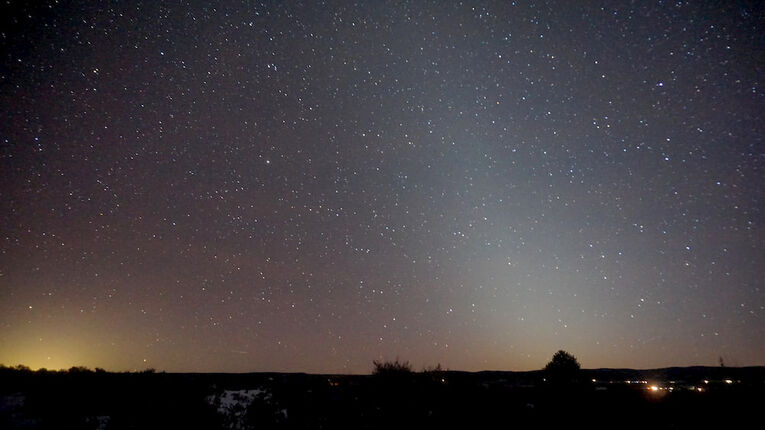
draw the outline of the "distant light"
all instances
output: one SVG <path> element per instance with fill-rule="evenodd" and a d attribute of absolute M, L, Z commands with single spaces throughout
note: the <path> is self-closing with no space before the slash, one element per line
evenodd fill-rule
<path fill-rule="evenodd" d="M 655 392 L 659 390 L 659 387 L 655 385 L 653 385 L 649 387 L 650 390 Z"/>
<path fill-rule="evenodd" d="M 699 392 L 703 392 L 703 388 L 699 387 L 695 389 Z"/>
<path fill-rule="evenodd" d="M 705 383 L 703 384 L 707 384 L 710 382 L 707 380 L 702 381 Z"/>
<path fill-rule="evenodd" d="M 592 382 L 595 383 L 597 382 L 596 379 L 592 379 Z"/>
<path fill-rule="evenodd" d="M 734 381 L 730 379 L 726 379 L 723 381 L 727 384 L 732 384 L 733 382 Z"/>

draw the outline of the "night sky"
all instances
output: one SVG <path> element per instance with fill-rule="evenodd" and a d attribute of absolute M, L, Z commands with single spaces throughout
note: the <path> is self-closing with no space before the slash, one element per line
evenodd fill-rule
<path fill-rule="evenodd" d="M 0 6 L 0 363 L 55 369 L 79 365 L 117 370 L 153 368 L 170 371 L 284 371 L 369 373 L 373 360 L 401 358 L 417 369 L 437 364 L 457 370 L 541 369 L 557 349 L 569 350 L 586 367 L 652 367 L 726 364 L 765 365 L 765 117 L 765 16 L 759 2 L 608 1 L 604 2 L 230 2 L 214 8 L 203 2 L 53 2 L 29 7 L 12 0 Z"/>

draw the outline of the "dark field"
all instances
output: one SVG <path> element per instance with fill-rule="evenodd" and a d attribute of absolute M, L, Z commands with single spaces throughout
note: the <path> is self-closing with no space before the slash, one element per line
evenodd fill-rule
<path fill-rule="evenodd" d="M 75 368 L 63 372 L 32 372 L 21 368 L 0 368 L 0 429 L 38 428 L 43 429 L 174 429 L 355 428 L 547 428 L 563 426 L 579 428 L 742 428 L 746 422 L 760 422 L 765 401 L 765 367 L 721 368 L 701 367 L 648 370 L 582 370 L 576 383 L 553 385 L 543 379 L 543 372 L 467 372 L 439 371 L 368 376 L 287 374 L 272 373 L 228 374 L 114 373 Z"/>

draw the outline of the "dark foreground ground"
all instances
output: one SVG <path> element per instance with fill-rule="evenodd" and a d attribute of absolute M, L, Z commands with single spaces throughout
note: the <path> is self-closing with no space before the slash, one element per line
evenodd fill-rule
<path fill-rule="evenodd" d="M 439 428 L 549 428 L 563 426 L 574 428 L 744 428 L 746 423 L 762 423 L 765 412 L 765 368 L 675 368 L 646 371 L 624 370 L 582 370 L 576 384 L 553 385 L 544 380 L 542 372 L 434 372 L 377 376 L 312 375 L 300 374 L 192 374 L 95 372 L 73 369 L 67 372 L 36 372 L 0 367 L 0 429 L 257 429 L 280 428 L 312 429 Z"/>

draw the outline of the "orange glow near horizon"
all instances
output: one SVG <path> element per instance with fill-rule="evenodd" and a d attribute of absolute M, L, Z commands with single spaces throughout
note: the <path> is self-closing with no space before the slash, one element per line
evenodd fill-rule
<path fill-rule="evenodd" d="M 91 328 L 49 324 L 32 327 L 21 332 L 0 339 L 4 346 L 0 351 L 0 364 L 8 366 L 24 365 L 35 371 L 41 369 L 56 370 L 67 369 L 77 366 L 92 368 L 99 367 L 112 370 L 117 370 L 122 367 L 126 367 L 103 347 L 99 332 Z"/>

